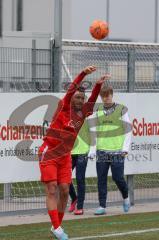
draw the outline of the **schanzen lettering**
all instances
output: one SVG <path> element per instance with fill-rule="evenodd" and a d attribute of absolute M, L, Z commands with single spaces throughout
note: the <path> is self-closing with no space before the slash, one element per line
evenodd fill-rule
<path fill-rule="evenodd" d="M 6 125 L 0 125 L 0 139 L 2 139 L 2 141 L 13 140 L 30 140 L 41 139 L 43 137 L 44 133 L 44 127 L 39 125 L 32 125 L 14 126 L 9 125 L 9 121 L 8 120 Z"/>
<path fill-rule="evenodd" d="M 139 122 L 136 118 L 133 121 L 132 126 L 133 124 L 133 135 L 136 136 L 144 136 L 159 135 L 159 122 L 147 122 L 146 123 L 145 118 L 141 118 L 143 119 Z"/>

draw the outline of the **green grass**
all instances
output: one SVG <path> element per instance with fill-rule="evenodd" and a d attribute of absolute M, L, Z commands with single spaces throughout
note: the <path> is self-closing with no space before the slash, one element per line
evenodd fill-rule
<path fill-rule="evenodd" d="M 127 235 L 125 236 L 107 237 L 100 238 L 101 235 L 105 235 L 113 233 L 123 233 L 131 231 L 146 230 L 153 228 L 159 228 L 159 212 L 155 212 L 157 213 L 131 214 L 127 215 L 111 216 L 100 217 L 85 219 L 66 221 L 65 220 L 63 225 L 65 230 L 69 235 L 70 238 L 77 237 L 83 237 L 90 236 L 90 240 L 93 239 L 91 236 L 98 236 L 94 239 L 116 240 L 120 239 L 125 240 L 159 240 L 159 231 L 135 234 Z M 38 224 L 33 224 L 16 226 L 0 227 L 0 240 L 41 240 L 55 239 L 51 235 L 49 231 L 50 227 L 50 223 L 42 223 Z"/>

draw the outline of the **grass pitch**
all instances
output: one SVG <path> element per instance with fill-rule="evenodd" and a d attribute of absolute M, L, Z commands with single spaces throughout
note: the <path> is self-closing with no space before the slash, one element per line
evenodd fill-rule
<path fill-rule="evenodd" d="M 86 219 L 74 220 L 64 221 L 63 226 L 65 230 L 68 234 L 70 240 L 81 240 L 85 239 L 89 240 L 93 239 L 114 240 L 159 240 L 159 212 L 154 213 L 130 214 L 121 215 L 117 216 L 110 216 L 98 217 Z M 16 226 L 0 227 L 0 240 L 48 240 L 55 239 L 50 232 L 50 223 L 42 223 L 38 224 L 29 224 Z"/>

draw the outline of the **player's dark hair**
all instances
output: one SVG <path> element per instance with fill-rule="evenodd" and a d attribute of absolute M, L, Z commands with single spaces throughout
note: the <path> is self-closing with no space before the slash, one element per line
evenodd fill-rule
<path fill-rule="evenodd" d="M 82 86 L 78 86 L 80 87 L 77 87 L 76 91 L 77 91 L 81 92 L 85 94 L 85 88 Z"/>

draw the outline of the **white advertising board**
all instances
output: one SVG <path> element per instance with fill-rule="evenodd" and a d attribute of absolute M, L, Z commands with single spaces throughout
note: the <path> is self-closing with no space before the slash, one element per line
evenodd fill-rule
<path fill-rule="evenodd" d="M 1 107 L 0 126 L 0 164 L 1 162 L 0 171 L 0 183 L 15 182 L 40 180 L 40 175 L 37 156 L 38 147 L 41 145 L 45 127 L 47 127 L 56 108 L 58 100 L 62 95 L 61 94 L 17 93 L 1 93 L 0 98 Z M 125 175 L 144 173 L 154 173 L 159 172 L 159 114 L 157 110 L 157 104 L 159 101 L 159 93 L 120 93 L 114 95 L 114 100 L 127 106 L 130 119 L 132 123 L 132 136 L 129 154 L 126 158 L 125 163 Z M 96 161 L 89 161 L 86 174 L 87 177 L 96 177 Z"/>

